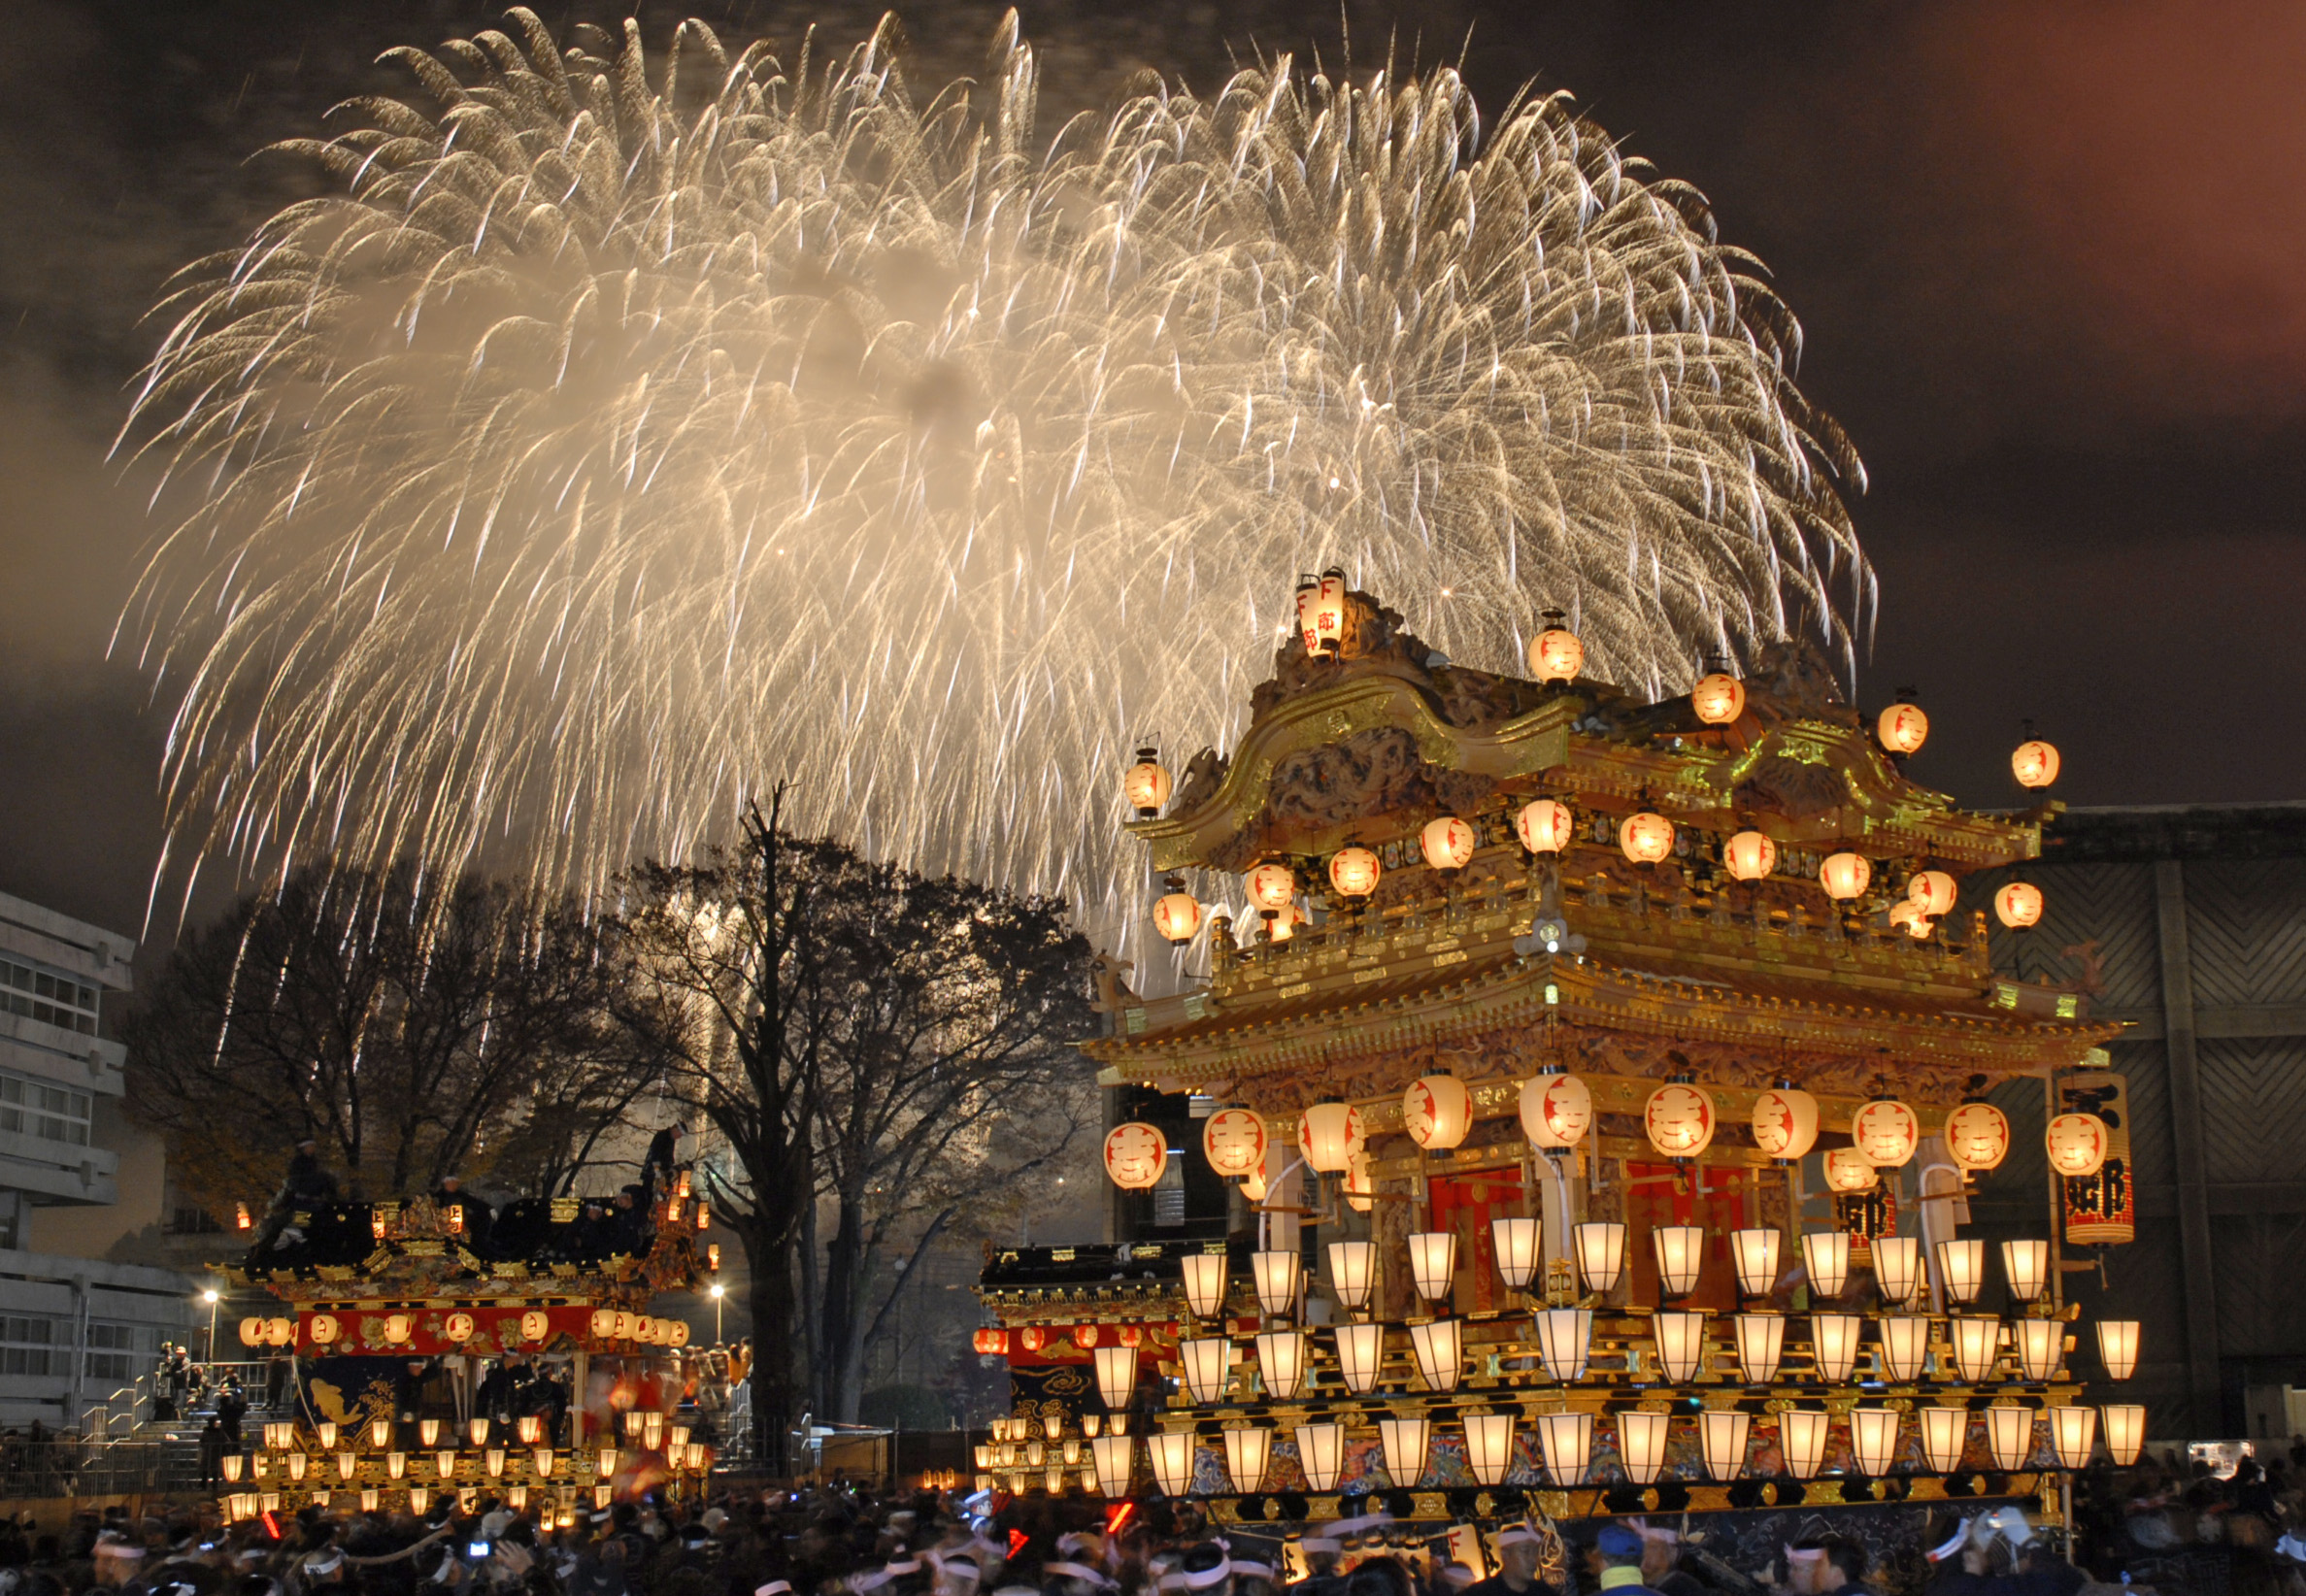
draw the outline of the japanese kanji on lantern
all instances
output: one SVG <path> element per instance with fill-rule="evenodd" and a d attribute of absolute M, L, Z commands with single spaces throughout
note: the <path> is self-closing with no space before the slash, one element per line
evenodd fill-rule
<path fill-rule="evenodd" d="M 1150 1124 L 1132 1121 L 1117 1126 L 1104 1140 L 1103 1154 L 1106 1171 L 1117 1186 L 1130 1190 L 1150 1188 L 1158 1182 L 1165 1171 L 1168 1157 L 1164 1132 Z"/>
<path fill-rule="evenodd" d="M 1872 1187 L 1879 1180 L 1879 1169 L 1855 1147 L 1830 1148 L 1823 1156 L 1823 1172 L 1829 1190 L 1843 1194 L 1860 1192 Z"/>
<path fill-rule="evenodd" d="M 1896 1168 L 1909 1162 L 1918 1148 L 1921 1135 L 1919 1118 L 1911 1108 L 1894 1098 L 1878 1098 L 1862 1104 L 1852 1116 L 1852 1141 L 1862 1156 L 1877 1167 Z"/>
<path fill-rule="evenodd" d="M 1788 1163 L 1805 1157 L 1816 1142 L 1819 1130 L 1820 1111 L 1815 1096 L 1787 1082 L 1757 1094 L 1750 1120 L 1757 1148 L 1767 1156 Z"/>
<path fill-rule="evenodd" d="M 1713 1097 L 1691 1080 L 1673 1080 L 1652 1092 L 1644 1111 L 1644 1128 L 1654 1148 L 1671 1158 L 1695 1158 L 1711 1144 L 1718 1121 Z"/>
<path fill-rule="evenodd" d="M 2045 1145 L 2051 1166 L 2058 1175 L 2075 1178 L 2096 1175 L 2105 1160 L 2107 1149 L 2107 1126 L 2093 1114 L 2069 1112 L 2053 1116 L 2046 1127 Z"/>
<path fill-rule="evenodd" d="M 2064 1228 L 2067 1239 L 2077 1245 L 2122 1245 L 2135 1241 L 2135 1195 L 2132 1181 L 2126 1080 L 2120 1074 L 2106 1069 L 2082 1069 L 2058 1077 L 2058 1100 L 2066 1109 L 2094 1115 L 2105 1128 L 2105 1148 L 2099 1168 L 2089 1175 L 2070 1178 L 2063 1182 Z"/>
<path fill-rule="evenodd" d="M 1467 1087 L 1446 1072 L 1437 1072 L 1413 1081 L 1403 1095 L 1404 1129 L 1419 1146 L 1429 1150 L 1445 1150 L 1460 1145 L 1472 1123 L 1472 1099 Z"/>
<path fill-rule="evenodd" d="M 1263 1118 L 1253 1110 L 1236 1106 L 1217 1110 L 1204 1122 L 1202 1139 L 1204 1154 L 1211 1168 L 1220 1176 L 1230 1178 L 1245 1177 L 1264 1166 L 1269 1137 Z"/>
<path fill-rule="evenodd" d="M 1981 1173 L 1997 1168 L 2007 1155 L 2012 1138 L 2008 1118 L 1996 1106 L 1981 1098 L 1962 1102 L 1949 1113 L 1942 1133 L 1949 1158 L 1958 1167 L 1968 1172 Z"/>
<path fill-rule="evenodd" d="M 1521 1088 L 1519 1111 L 1525 1137 L 1534 1148 L 1552 1154 L 1563 1152 L 1577 1145 L 1591 1126 L 1593 1115 L 1590 1090 L 1578 1077 L 1562 1072 L 1544 1073 L 1525 1081 Z"/>

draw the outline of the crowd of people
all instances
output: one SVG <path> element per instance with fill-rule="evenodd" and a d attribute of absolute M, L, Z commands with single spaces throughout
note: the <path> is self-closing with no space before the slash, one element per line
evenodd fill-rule
<path fill-rule="evenodd" d="M 529 1513 L 485 1497 L 467 1513 L 449 1496 L 427 1513 L 302 1512 L 223 1525 L 212 1506 L 136 1520 L 122 1508 L 81 1514 L 63 1534 L 34 1534 L 20 1521 L 0 1528 L 0 1596 L 79 1596 L 101 1587 L 119 1596 L 1678 1596 L 1926 1591 L 1929 1596 L 2067 1596 L 2093 1588 L 2157 1589 L 2167 1596 L 2306 1596 L 2306 1547 L 2284 1538 L 2299 1505 L 2277 1469 L 2221 1480 L 2172 1478 L 2161 1463 L 2086 1482 L 2078 1567 L 2038 1536 L 2015 1507 L 1964 1513 L 1937 1508 L 1928 1561 L 1877 1568 L 1864 1541 L 1827 1533 L 1775 1546 L 1758 1567 L 1666 1521 L 1616 1519 L 1560 1532 L 1546 1523 L 1509 1523 L 1487 1540 L 1485 1575 L 1453 1558 L 1448 1538 L 1374 1515 L 1318 1526 L 1295 1541 L 1211 1522 L 1196 1504 L 1154 1502 L 1105 1513 L 1095 1504 L 1005 1504 L 952 1493 L 884 1499 L 845 1486 L 803 1492 L 729 1487 L 699 1503 L 649 1498 L 595 1511 Z"/>

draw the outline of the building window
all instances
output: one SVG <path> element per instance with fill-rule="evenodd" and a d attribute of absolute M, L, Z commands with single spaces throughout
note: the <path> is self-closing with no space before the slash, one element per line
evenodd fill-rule
<path fill-rule="evenodd" d="M 0 1132 L 30 1136 L 84 1147 L 89 1144 L 91 1102 L 90 1094 L 0 1071 Z"/>
<path fill-rule="evenodd" d="M 0 1008 L 8 1012 L 87 1035 L 96 1034 L 99 1007 L 98 990 L 68 978 L 5 958 L 0 958 Z"/>
<path fill-rule="evenodd" d="M 138 1374 L 139 1327 L 131 1324 L 91 1322 L 88 1326 L 85 1377 L 92 1380 L 110 1380 L 122 1384 L 132 1382 Z"/>
<path fill-rule="evenodd" d="M 69 1354 L 61 1351 L 51 1353 L 50 1340 L 52 1321 L 43 1317 L 0 1315 L 0 1376 L 47 1377 L 51 1371 L 51 1354 L 60 1366 Z"/>

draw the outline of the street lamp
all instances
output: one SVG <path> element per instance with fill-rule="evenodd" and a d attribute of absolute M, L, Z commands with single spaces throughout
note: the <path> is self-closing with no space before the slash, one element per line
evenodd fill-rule
<path fill-rule="evenodd" d="M 716 1315 L 716 1347 L 723 1344 L 722 1325 L 723 1300 L 725 1296 L 725 1285 L 716 1280 L 709 1288 L 709 1293 L 715 1304 Z"/>
<path fill-rule="evenodd" d="M 215 1342 L 220 1293 L 212 1287 L 202 1290 L 202 1300 L 209 1306 L 210 1313 L 205 1362 L 211 1364 L 215 1362 Z"/>

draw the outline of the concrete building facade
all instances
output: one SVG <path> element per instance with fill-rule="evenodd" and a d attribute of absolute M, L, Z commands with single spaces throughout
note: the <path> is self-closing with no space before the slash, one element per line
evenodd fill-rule
<path fill-rule="evenodd" d="M 125 1048 L 113 1036 L 114 1008 L 130 992 L 134 940 L 0 893 L 0 1424 L 78 1428 L 87 1411 L 150 1369 L 162 1340 L 189 1340 L 199 1284 L 181 1272 L 120 1257 L 131 1238 L 167 1231 L 165 1162 L 159 1143 L 123 1116 Z"/>

